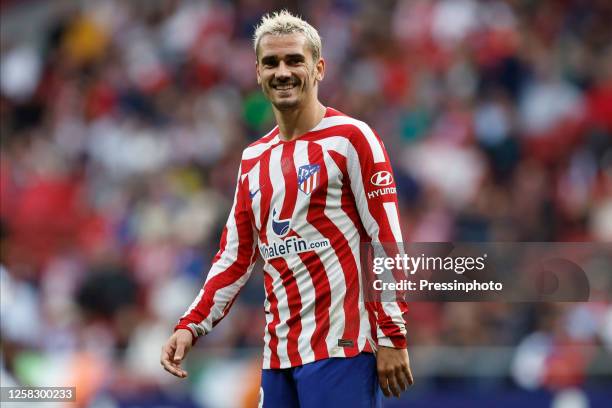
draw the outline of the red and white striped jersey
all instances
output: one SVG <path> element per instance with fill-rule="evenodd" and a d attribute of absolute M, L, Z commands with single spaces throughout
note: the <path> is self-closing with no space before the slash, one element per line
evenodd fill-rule
<path fill-rule="evenodd" d="M 319 124 L 309 132 L 292 141 L 283 141 L 277 128 L 245 149 L 242 158 L 233 205 L 222 235 L 220 247 L 202 289 L 176 327 L 191 330 L 195 337 L 208 333 L 227 313 L 241 288 L 249 277 L 258 255 L 264 259 L 265 308 L 264 355 L 263 368 L 288 368 L 330 357 L 351 357 L 380 345 L 401 348 L 406 347 L 404 320 L 405 304 L 385 302 L 374 306 L 364 302 L 364 290 L 360 272 L 360 242 L 402 242 L 396 192 L 390 163 L 382 141 L 368 125 L 328 107 L 325 116 Z"/>

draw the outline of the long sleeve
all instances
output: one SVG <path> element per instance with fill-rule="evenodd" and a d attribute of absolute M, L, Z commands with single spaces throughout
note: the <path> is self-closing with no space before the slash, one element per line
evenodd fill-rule
<path fill-rule="evenodd" d="M 194 342 L 197 337 L 207 334 L 228 312 L 237 295 L 250 276 L 256 259 L 256 235 L 247 211 L 243 181 L 239 172 L 237 186 L 231 211 L 221 237 L 220 248 L 215 256 L 211 267 L 204 284 L 198 295 L 175 327 L 175 330 L 182 329 L 190 329 L 194 336 Z"/>
<path fill-rule="evenodd" d="M 382 244 L 386 248 L 395 248 L 386 256 L 394 256 L 398 253 L 403 253 L 403 248 L 395 181 L 389 159 L 382 141 L 368 125 L 359 121 L 351 138 L 351 145 L 347 154 L 347 168 L 351 182 L 351 187 L 362 223 L 373 245 Z M 407 305 L 403 300 L 384 302 L 373 302 L 369 306 L 373 308 L 377 324 L 377 339 L 378 345 L 399 348 L 406 348 L 406 332 L 404 320 L 402 315 L 407 311 Z"/>

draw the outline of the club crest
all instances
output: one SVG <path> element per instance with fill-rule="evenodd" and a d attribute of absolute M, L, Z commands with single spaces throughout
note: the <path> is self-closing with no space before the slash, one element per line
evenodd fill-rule
<path fill-rule="evenodd" d="M 300 190 L 306 194 L 310 194 L 318 185 L 320 177 L 320 165 L 316 164 L 310 164 L 299 167 L 298 172 L 298 186 Z"/>

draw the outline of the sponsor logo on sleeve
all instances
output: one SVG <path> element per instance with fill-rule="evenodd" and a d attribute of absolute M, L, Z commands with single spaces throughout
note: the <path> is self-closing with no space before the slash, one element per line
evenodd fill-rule
<path fill-rule="evenodd" d="M 371 184 L 378 187 L 382 187 L 369 192 L 367 192 L 367 198 L 370 199 L 377 198 L 385 195 L 392 194 L 396 194 L 396 187 L 388 187 L 394 182 L 391 172 L 385 170 L 381 170 L 373 174 L 370 179 Z"/>
<path fill-rule="evenodd" d="M 370 180 L 373 185 L 381 187 L 388 186 L 393 183 L 393 178 L 392 174 L 388 171 L 384 170 L 377 172 L 373 174 Z"/>

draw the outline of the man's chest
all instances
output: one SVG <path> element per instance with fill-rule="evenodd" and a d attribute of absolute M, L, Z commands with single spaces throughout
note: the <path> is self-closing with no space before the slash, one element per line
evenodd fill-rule
<path fill-rule="evenodd" d="M 290 143 L 284 143 L 277 145 L 261 156 L 257 163 L 246 175 L 248 190 L 248 203 L 253 216 L 256 228 L 260 231 L 263 226 L 280 236 L 290 227 L 294 230 L 300 224 L 340 207 L 343 186 L 346 181 L 342 161 L 337 151 L 339 146 L 335 144 L 304 141 L 297 141 Z"/>

